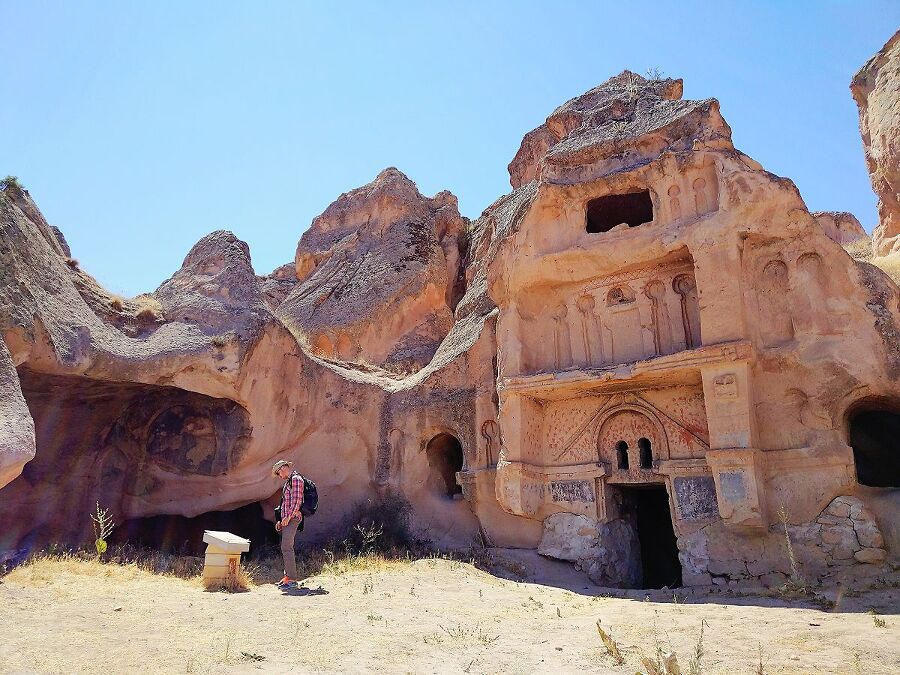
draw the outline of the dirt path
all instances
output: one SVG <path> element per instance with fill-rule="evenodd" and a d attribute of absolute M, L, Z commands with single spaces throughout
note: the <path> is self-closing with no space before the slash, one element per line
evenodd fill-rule
<path fill-rule="evenodd" d="M 593 589 L 569 589 L 498 579 L 467 564 L 442 560 L 422 560 L 336 576 L 320 575 L 306 581 L 307 588 L 286 595 L 270 584 L 241 594 L 205 593 L 198 583 L 113 565 L 57 566 L 48 562 L 16 570 L 0 582 L 0 672 L 248 672 L 451 672 L 496 673 L 565 672 L 636 673 L 642 655 L 654 656 L 657 640 L 665 651 L 675 650 L 685 674 L 704 622 L 702 667 L 704 673 L 756 673 L 761 654 L 764 673 L 900 673 L 900 591 L 890 590 L 844 599 L 838 612 L 789 605 L 767 598 L 687 598 L 678 603 L 658 592 L 649 600 L 605 597 Z M 625 663 L 618 667 L 601 646 L 595 626 L 598 619 L 610 630 L 625 656 Z M 877 608 L 885 625 L 878 627 L 868 607 Z"/>

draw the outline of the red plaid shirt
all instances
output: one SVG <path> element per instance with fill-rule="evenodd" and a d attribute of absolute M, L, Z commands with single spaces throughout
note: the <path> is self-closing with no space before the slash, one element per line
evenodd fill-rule
<path fill-rule="evenodd" d="M 302 477 L 296 472 L 292 472 L 288 480 L 285 481 L 282 491 L 282 508 L 281 512 L 283 518 L 296 516 L 302 520 L 302 516 L 300 509 L 303 502 L 303 493 L 304 485 Z"/>

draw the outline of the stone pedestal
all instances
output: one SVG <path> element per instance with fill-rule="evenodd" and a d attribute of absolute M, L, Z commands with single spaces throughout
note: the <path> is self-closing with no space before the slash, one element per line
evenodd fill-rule
<path fill-rule="evenodd" d="M 240 562 L 241 553 L 249 551 L 250 541 L 228 532 L 216 531 L 205 531 L 203 540 L 207 545 L 203 575 L 204 580 L 236 578 Z"/>

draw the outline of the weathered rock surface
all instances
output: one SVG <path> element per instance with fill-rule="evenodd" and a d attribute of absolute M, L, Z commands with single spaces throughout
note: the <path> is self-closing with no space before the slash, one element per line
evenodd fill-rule
<path fill-rule="evenodd" d="M 812 212 L 813 216 L 825 232 L 828 237 L 840 245 L 849 244 L 859 240 L 869 238 L 863 227 L 852 213 L 845 212 Z"/>
<path fill-rule="evenodd" d="M 460 247 L 466 224 L 458 211 L 456 198 L 446 191 L 430 199 L 422 196 L 408 177 L 391 167 L 380 173 L 373 182 L 343 195 L 315 219 L 298 244 L 296 256 L 296 275 L 299 282 L 277 311 L 283 323 L 306 336 L 313 352 L 328 359 L 377 365 L 410 373 L 427 365 L 453 324 L 453 310 L 461 294 L 457 281 L 460 270 Z"/>
<path fill-rule="evenodd" d="M 880 222 L 873 232 L 873 247 L 876 257 L 900 252 L 900 170 L 900 85 L 900 30 L 856 74 L 851 85 L 851 91 L 859 109 L 860 125 L 867 164 L 874 189 L 879 198 L 878 209 Z"/>

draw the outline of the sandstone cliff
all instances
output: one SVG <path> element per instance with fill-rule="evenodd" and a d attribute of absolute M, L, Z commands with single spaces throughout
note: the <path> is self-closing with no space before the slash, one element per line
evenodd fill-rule
<path fill-rule="evenodd" d="M 879 199 L 878 209 L 880 222 L 873 232 L 873 247 L 876 256 L 886 256 L 892 253 L 900 253 L 900 168 L 900 109 L 897 102 L 900 97 L 900 30 L 856 74 L 851 85 L 851 91 L 859 109 L 860 125 L 867 163 L 874 190 Z"/>

